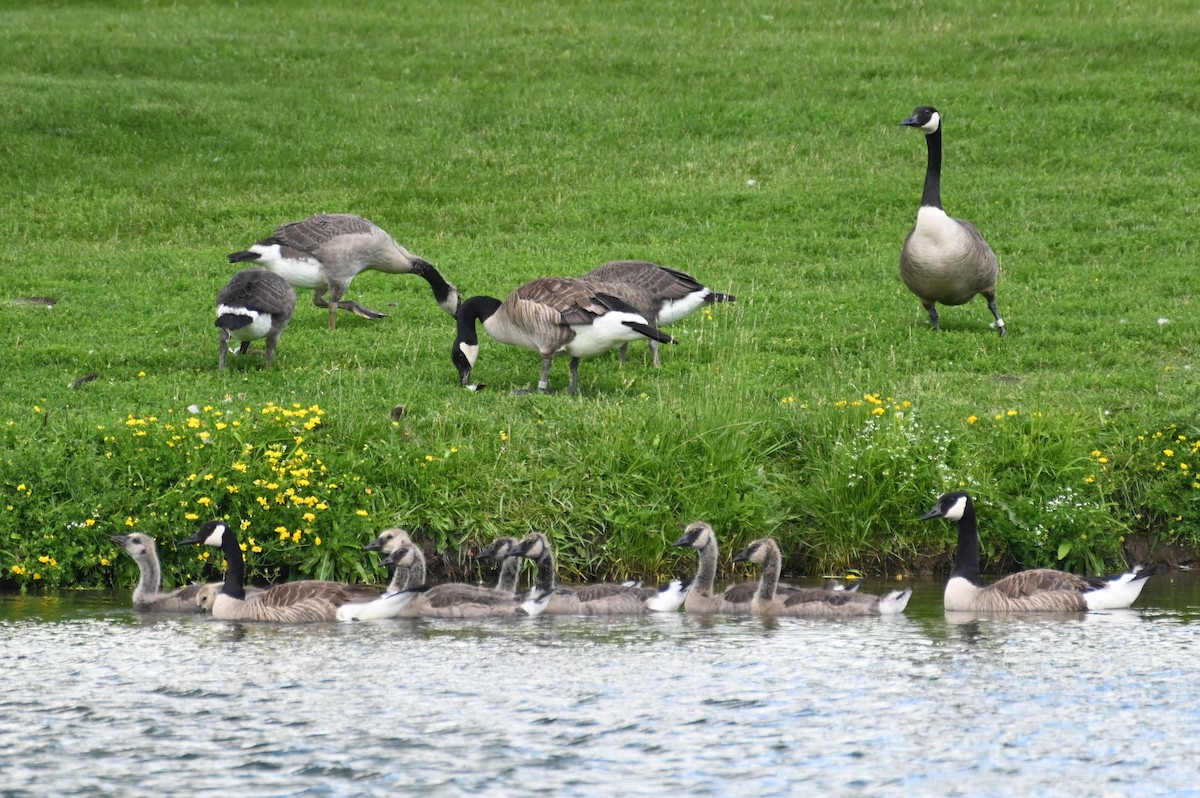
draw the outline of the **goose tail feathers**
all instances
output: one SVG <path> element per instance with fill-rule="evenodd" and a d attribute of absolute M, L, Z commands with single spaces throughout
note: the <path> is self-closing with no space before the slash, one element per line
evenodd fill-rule
<path fill-rule="evenodd" d="M 1089 610 L 1106 610 L 1127 608 L 1138 598 L 1143 587 L 1155 569 L 1151 568 L 1147 569 L 1139 565 L 1127 572 L 1106 580 L 1103 585 L 1084 594 Z"/>
<path fill-rule="evenodd" d="M 629 320 L 625 320 L 621 323 L 647 338 L 662 343 L 673 344 L 677 342 L 673 337 L 648 324 Z"/>
<path fill-rule="evenodd" d="M 659 589 L 655 595 L 645 600 L 645 606 L 650 610 L 656 612 L 676 612 L 683 603 L 690 588 L 694 577 L 690 577 L 683 580 L 673 580 Z"/>
<path fill-rule="evenodd" d="M 881 615 L 897 615 L 903 613 L 906 608 L 912 593 L 911 589 L 904 590 L 894 590 L 880 597 L 878 607 Z"/>
<path fill-rule="evenodd" d="M 245 250 L 232 253 L 227 256 L 229 263 L 235 263 L 255 261 L 260 259 L 260 254 L 252 251 Z"/>

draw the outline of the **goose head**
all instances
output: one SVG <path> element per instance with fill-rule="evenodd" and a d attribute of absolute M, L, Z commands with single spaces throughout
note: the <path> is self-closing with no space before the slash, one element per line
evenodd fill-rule
<path fill-rule="evenodd" d="M 671 545 L 677 547 L 690 547 L 698 550 L 706 547 L 712 540 L 714 535 L 712 527 L 704 522 L 694 522 L 685 528 L 683 534 Z"/>
<path fill-rule="evenodd" d="M 410 541 L 401 544 L 392 550 L 382 561 L 382 565 L 389 568 L 410 567 L 417 563 L 417 553 L 413 543 Z"/>
<path fill-rule="evenodd" d="M 518 544 L 517 539 L 510 537 L 502 537 L 495 540 L 485 548 L 472 555 L 472 559 L 485 560 L 502 561 L 511 554 Z"/>
<path fill-rule="evenodd" d="M 176 545 L 193 544 L 201 544 L 220 548 L 226 545 L 226 537 L 234 538 L 234 533 L 227 523 L 218 520 L 203 523 L 191 537 L 178 541 Z M 236 538 L 233 543 L 236 547 Z"/>
<path fill-rule="evenodd" d="M 133 533 L 129 535 L 110 535 L 109 537 L 112 542 L 119 545 L 133 558 L 137 561 L 153 558 L 157 558 L 157 549 L 154 539 L 142 533 Z"/>
<path fill-rule="evenodd" d="M 541 559 L 551 551 L 548 539 L 544 534 L 535 532 L 528 535 L 514 548 L 510 552 L 507 556 L 512 557 L 521 557 L 533 560 Z"/>
<path fill-rule="evenodd" d="M 967 493 L 957 491 L 941 495 L 934 507 L 920 517 L 921 521 L 936 518 L 944 518 L 948 520 L 955 521 L 962 519 L 971 501 Z"/>
<path fill-rule="evenodd" d="M 759 565 L 763 565 L 772 554 L 772 549 L 777 549 L 777 545 L 773 543 L 770 539 L 762 538 L 754 541 L 746 548 L 733 557 L 733 562 L 747 562 Z"/>
<path fill-rule="evenodd" d="M 201 586 L 197 592 L 196 596 L 197 612 L 211 612 L 217 596 L 221 590 L 221 583 L 208 583 Z"/>
<path fill-rule="evenodd" d="M 411 543 L 411 539 L 407 530 L 395 527 L 384 530 L 375 540 L 363 547 L 365 551 L 378 551 L 385 557 L 405 543 Z"/>
<path fill-rule="evenodd" d="M 910 117 L 899 124 L 905 126 L 916 127 L 927 135 L 937 132 L 940 128 L 941 123 L 940 114 L 936 109 L 930 106 L 920 106 L 915 109 Z"/>

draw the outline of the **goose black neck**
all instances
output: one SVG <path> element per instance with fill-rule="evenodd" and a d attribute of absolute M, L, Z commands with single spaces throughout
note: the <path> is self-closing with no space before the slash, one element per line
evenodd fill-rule
<path fill-rule="evenodd" d="M 928 156 L 927 167 L 921 203 L 922 208 L 927 206 L 942 209 L 942 204 L 940 193 L 940 176 L 942 165 L 942 135 L 940 126 L 934 132 L 926 135 L 926 140 Z"/>
<path fill-rule="evenodd" d="M 552 554 L 548 548 L 535 560 L 538 569 L 536 585 L 538 594 L 555 589 L 556 585 L 555 568 L 555 562 Z"/>
<path fill-rule="evenodd" d="M 421 259 L 414 259 L 413 273 L 425 279 L 430 285 L 436 301 L 439 305 L 445 305 L 455 289 L 432 264 Z"/>
<path fill-rule="evenodd" d="M 972 502 L 968 500 L 962 516 L 957 522 L 958 541 L 955 566 L 950 578 L 961 577 L 976 585 L 981 585 L 980 558 L 979 542 L 975 509 Z"/>
<path fill-rule="evenodd" d="M 236 537 L 231 530 L 227 530 L 222 539 L 222 548 L 227 564 L 225 579 L 221 592 L 234 598 L 240 600 L 245 598 L 244 583 L 244 560 L 240 546 Z"/>
<path fill-rule="evenodd" d="M 501 305 L 501 301 L 492 297 L 484 296 L 475 296 L 463 302 L 457 314 L 457 333 L 459 341 L 471 345 L 479 344 L 476 330 L 476 323 L 485 321 L 492 316 Z"/>

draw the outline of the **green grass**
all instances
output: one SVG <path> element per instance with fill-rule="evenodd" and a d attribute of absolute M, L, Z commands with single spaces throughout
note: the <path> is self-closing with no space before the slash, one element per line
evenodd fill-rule
<path fill-rule="evenodd" d="M 566 577 L 663 574 L 692 565 L 669 545 L 682 521 L 709 519 L 731 549 L 765 533 L 780 537 L 795 569 L 898 571 L 942 566 L 954 531 L 915 520 L 943 490 L 966 484 L 979 497 L 985 549 L 993 562 L 1098 570 L 1120 561 L 1122 536 L 1134 533 L 1199 544 L 1197 322 L 1195 45 L 1200 15 L 1194 4 L 722 3 L 288 3 L 58 3 L 0 10 L 4 237 L 0 238 L 0 330 L 8 356 L 0 404 L 0 586 L 131 584 L 131 566 L 104 537 L 135 525 L 167 542 L 190 534 L 194 516 L 227 515 L 266 545 L 250 557 L 259 577 L 380 575 L 357 549 L 385 525 L 403 524 L 449 555 L 500 533 L 550 532 Z M 580 274 L 611 258 L 646 258 L 686 270 L 739 301 L 678 323 L 659 372 L 639 345 L 624 367 L 610 356 L 582 364 L 581 397 L 510 395 L 537 382 L 537 356 L 485 340 L 474 378 L 491 386 L 477 395 L 458 389 L 448 354 L 455 331 L 419 279 L 366 273 L 353 282 L 352 298 L 393 315 L 376 323 L 345 316 L 332 334 L 305 292 L 270 373 L 255 358 L 218 373 L 212 301 L 232 270 L 223 256 L 269 234 L 277 224 L 321 211 L 361 213 L 436 265 L 466 294 L 499 295 L 536 276 Z M 1011 334 L 998 338 L 982 301 L 943 310 L 940 336 L 897 278 L 898 248 L 914 218 L 924 167 L 924 142 L 898 124 L 918 104 L 936 104 L 945 116 L 947 210 L 978 225 L 1001 257 L 1000 307 Z M 326 500 L 314 522 L 261 509 L 272 425 L 202 446 L 185 418 L 244 420 L 293 404 L 323 412 L 302 447 L 327 470 L 301 489 Z M 172 579 L 218 567 L 163 545 Z M 26 295 L 56 298 L 53 310 L 12 302 Z M 246 474 L 230 469 L 248 442 L 254 457 Z M 566 363 L 557 363 L 551 386 L 565 388 Z"/>

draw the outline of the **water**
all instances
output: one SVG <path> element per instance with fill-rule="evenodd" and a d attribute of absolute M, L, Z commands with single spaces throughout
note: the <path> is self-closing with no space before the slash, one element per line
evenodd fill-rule
<path fill-rule="evenodd" d="M 127 596 L 0 597 L 0 795 L 487 796 L 790 795 L 1199 795 L 1200 713 L 1200 582 L 1187 574 L 1153 578 L 1134 610 L 1051 618 L 948 618 L 940 609 L 940 584 L 920 582 L 905 617 L 843 621 L 670 617 L 406 621 L 294 627 L 223 622 L 203 616 L 148 619 L 130 613 Z"/>

